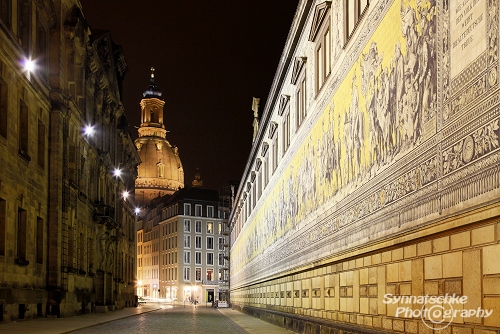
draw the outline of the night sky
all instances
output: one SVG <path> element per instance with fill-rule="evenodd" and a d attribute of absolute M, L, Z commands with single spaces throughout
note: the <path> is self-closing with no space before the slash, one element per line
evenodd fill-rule
<path fill-rule="evenodd" d="M 81 0 L 84 15 L 92 29 L 110 30 L 115 43 L 122 46 L 129 70 L 125 77 L 123 104 L 131 126 L 129 130 L 133 139 L 137 138 L 137 129 L 133 127 L 140 125 L 140 102 L 143 93 L 149 84 L 151 66 L 155 67 L 155 83 L 162 92 L 165 101 L 164 116 L 169 143 L 178 147 L 185 174 L 185 184 L 190 185 L 198 165 L 205 188 L 220 190 L 222 184 L 230 180 L 240 180 L 251 147 L 253 128 L 252 96 L 261 97 L 260 113 L 262 112 L 299 0 L 214 0 L 210 1 L 194 0 L 135 1 L 127 0 Z"/>

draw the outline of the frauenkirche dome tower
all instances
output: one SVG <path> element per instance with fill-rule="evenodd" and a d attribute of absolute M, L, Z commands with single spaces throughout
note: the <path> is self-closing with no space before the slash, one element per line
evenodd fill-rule
<path fill-rule="evenodd" d="M 151 81 L 149 86 L 143 94 L 143 98 L 140 103 L 141 107 L 141 124 L 138 130 L 138 138 L 134 141 L 142 162 L 138 168 L 138 176 L 135 182 L 135 199 L 137 204 L 141 206 L 147 205 L 150 201 L 159 196 L 173 193 L 179 189 L 184 187 L 184 173 L 177 147 L 171 145 L 166 138 L 166 131 L 164 123 L 164 103 L 161 92 L 155 84 L 154 79 L 154 68 L 151 68 Z"/>

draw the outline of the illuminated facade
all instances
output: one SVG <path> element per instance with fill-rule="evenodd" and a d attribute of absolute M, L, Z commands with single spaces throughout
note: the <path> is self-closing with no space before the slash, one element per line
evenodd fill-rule
<path fill-rule="evenodd" d="M 127 122 L 121 102 L 121 86 L 127 67 L 121 48 L 113 43 L 108 31 L 89 31 L 78 1 L 10 1 L 2 1 L 0 13 L 0 38 L 2 45 L 0 57 L 0 216 L 0 321 L 6 322 L 45 316 L 61 317 L 132 306 L 135 302 L 135 228 L 132 207 L 121 198 L 122 191 L 133 191 L 139 158 L 127 130 Z M 31 57 L 36 65 L 30 69 L 17 62 Z M 122 172 L 120 178 L 111 173 L 116 167 Z"/>
<path fill-rule="evenodd" d="M 445 325 L 454 332 L 500 328 L 500 292 L 498 288 L 500 241 L 500 123 L 498 42 L 499 30 L 498 1 L 358 0 L 313 1 L 301 0 L 291 27 L 231 214 L 231 302 L 233 306 L 283 326 L 300 331 L 309 328 L 332 327 L 352 333 L 365 330 L 422 333 Z M 384 296 L 442 296 L 446 295 L 467 296 L 467 303 L 459 305 L 460 309 L 485 309 L 494 311 L 493 316 L 457 316 L 452 319 L 422 319 L 415 313 L 402 313 L 401 309 L 426 309 L 419 304 L 393 303 Z"/>
<path fill-rule="evenodd" d="M 219 206 L 219 195 L 217 191 L 194 187 L 182 189 L 172 195 L 168 195 L 154 200 L 150 203 L 150 209 L 141 219 L 138 223 L 138 278 L 140 282 L 138 289 L 138 295 L 146 298 L 160 298 L 169 302 L 188 303 L 192 302 L 205 303 L 216 300 L 226 300 L 227 295 L 228 271 L 228 231 L 223 210 Z"/>
<path fill-rule="evenodd" d="M 143 94 L 143 98 L 140 103 L 141 107 L 141 123 L 138 133 L 138 137 L 135 141 L 136 147 L 141 159 L 141 163 L 138 170 L 138 177 L 135 182 L 136 190 L 135 196 L 137 204 L 141 206 L 147 205 L 151 201 L 156 198 L 164 195 L 171 194 L 184 187 L 184 173 L 177 146 L 172 146 L 166 138 L 166 131 L 164 121 L 164 101 L 162 97 L 162 93 L 155 84 L 154 79 L 154 68 L 151 68 L 151 81 L 149 86 Z"/>

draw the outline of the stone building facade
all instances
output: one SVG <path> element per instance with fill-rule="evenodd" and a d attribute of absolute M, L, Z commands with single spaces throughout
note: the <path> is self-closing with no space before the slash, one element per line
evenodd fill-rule
<path fill-rule="evenodd" d="M 0 12 L 0 37 L 2 44 L 0 55 L 0 213 L 0 320 L 5 322 L 47 316 L 65 316 L 124 307 L 135 303 L 135 230 L 133 207 L 121 197 L 125 191 L 133 192 L 139 158 L 127 130 L 127 122 L 121 101 L 121 86 L 127 67 L 122 51 L 112 40 L 109 31 L 90 31 L 84 18 L 79 1 L 48 1 L 2 0 Z M 121 176 L 112 172 L 116 169 L 121 171 Z"/>
<path fill-rule="evenodd" d="M 138 287 L 138 295 L 145 298 L 160 298 L 168 302 L 183 303 L 197 302 L 202 303 L 209 303 L 215 300 L 221 300 L 226 301 L 227 297 L 229 258 L 228 260 L 229 234 L 223 209 L 220 205 L 219 193 L 214 190 L 192 187 L 179 190 L 173 194 L 154 199 L 138 223 L 138 279 L 140 283 Z"/>
<path fill-rule="evenodd" d="M 417 0 L 300 0 L 263 113 L 231 215 L 231 302 L 234 307 L 299 332 L 328 332 L 332 328 L 349 332 L 388 332 L 429 333 L 435 330 L 469 333 L 497 333 L 500 329 L 500 182 L 499 19 L 499 2 L 494 0 L 456 1 Z M 436 298 L 454 295 L 454 301 Z M 429 314 L 437 308 L 447 312 Z M 470 310 L 482 310 L 474 315 Z"/>

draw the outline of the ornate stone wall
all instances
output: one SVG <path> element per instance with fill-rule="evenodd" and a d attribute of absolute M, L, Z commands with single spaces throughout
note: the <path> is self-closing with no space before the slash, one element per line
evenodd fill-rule
<path fill-rule="evenodd" d="M 305 122 L 295 132 L 275 171 L 251 210 L 243 211 L 257 178 L 251 179 L 252 173 L 264 173 L 253 154 L 244 175 L 250 187 L 240 187 L 232 217 L 233 226 L 231 260 L 232 302 L 240 305 L 279 310 L 286 315 L 295 314 L 384 329 L 386 319 L 396 326 L 406 323 L 381 305 L 385 293 L 416 296 L 421 294 L 440 295 L 450 291 L 464 296 L 486 285 L 486 276 L 500 274 L 496 269 L 486 272 L 487 253 L 496 249 L 499 209 L 500 182 L 499 167 L 500 122 L 498 74 L 498 2 L 486 0 L 468 1 L 438 1 L 383 0 L 370 2 L 349 40 L 343 40 L 343 1 L 333 1 L 328 15 L 333 23 L 332 72 L 319 90 L 314 92 L 316 64 L 314 42 L 304 41 L 313 27 L 314 10 L 322 1 L 301 1 L 281 61 L 306 56 L 306 82 L 309 89 Z M 295 87 L 288 79 L 293 75 L 290 61 L 287 66 L 280 66 L 263 116 L 269 123 L 282 124 L 277 105 L 279 95 L 290 95 L 291 115 L 295 110 Z M 464 228 L 477 239 L 463 243 L 463 250 L 455 252 L 450 240 L 455 228 Z M 475 297 L 478 304 L 496 309 L 500 306 L 499 292 Z M 405 262 L 402 254 L 404 249 L 427 247 L 441 241 L 443 245 L 413 255 Z M 360 283 L 360 275 L 364 269 L 381 272 L 368 283 Z M 463 270 L 450 273 L 443 266 L 450 261 L 463 263 Z M 485 266 L 468 270 L 470 251 Z M 274 145 L 261 135 L 252 152 L 258 152 L 258 146 Z M 474 323 L 486 326 L 500 326 L 492 317 Z M 364 261 L 390 253 L 378 264 Z M 411 273 L 401 266 L 416 266 Z M 389 277 L 398 272 L 404 279 Z M 428 235 L 430 241 L 416 241 Z"/>

